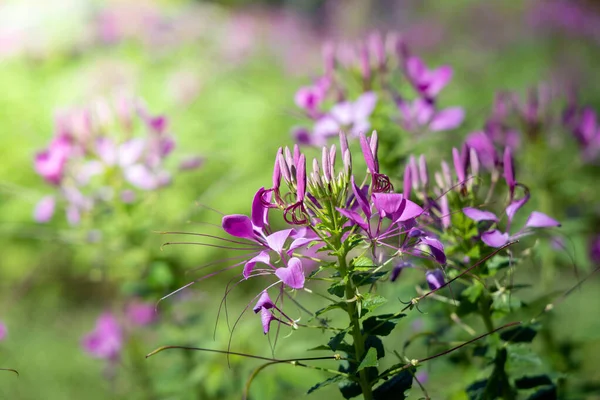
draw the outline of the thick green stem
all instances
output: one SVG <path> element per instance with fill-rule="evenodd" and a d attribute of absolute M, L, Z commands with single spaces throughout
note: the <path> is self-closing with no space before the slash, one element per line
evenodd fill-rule
<path fill-rule="evenodd" d="M 346 278 L 346 283 L 345 292 L 347 303 L 347 310 L 352 328 L 351 334 L 353 338 L 353 343 L 355 351 L 356 362 L 359 363 L 363 358 L 365 354 L 365 348 L 364 337 L 361 331 L 357 303 L 359 300 L 356 296 L 356 290 L 352 281 L 351 276 L 348 275 L 348 269 L 345 256 L 339 255 L 338 259 L 341 275 Z M 366 369 L 362 369 L 359 373 L 359 381 L 363 394 L 365 400 L 373 400 L 373 395 L 371 385 L 368 378 Z"/>

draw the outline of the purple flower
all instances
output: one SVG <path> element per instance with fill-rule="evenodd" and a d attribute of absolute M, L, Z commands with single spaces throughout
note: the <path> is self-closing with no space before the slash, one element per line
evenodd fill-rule
<path fill-rule="evenodd" d="M 426 274 L 426 279 L 430 289 L 432 290 L 436 290 L 443 286 L 445 282 L 444 275 L 443 271 L 441 269 L 437 269 L 432 271 L 428 271 Z"/>
<path fill-rule="evenodd" d="M 370 128 L 369 118 L 375 107 L 377 100 L 377 95 L 373 92 L 366 92 L 359 96 L 354 102 L 346 101 L 341 102 L 332 107 L 329 113 L 317 120 L 313 129 L 313 134 L 318 142 L 324 138 L 338 135 L 340 131 L 350 132 L 350 134 L 356 137 Z"/>
<path fill-rule="evenodd" d="M 560 227 L 560 223 L 547 215 L 540 212 L 535 211 L 531 213 L 522 229 L 511 236 L 508 232 L 513 217 L 517 210 L 523 206 L 527 201 L 528 195 L 525 198 L 512 203 L 507 207 L 506 212 L 508 216 L 507 231 L 503 232 L 498 229 L 489 229 L 481 234 L 481 240 L 488 246 L 497 248 L 503 246 L 512 240 L 531 234 L 534 229 L 541 228 Z M 463 213 L 469 218 L 477 222 L 488 221 L 497 225 L 500 219 L 491 212 L 480 210 L 468 207 L 463 209 Z"/>
<path fill-rule="evenodd" d="M 157 318 L 154 304 L 150 303 L 143 302 L 139 300 L 132 300 L 127 306 L 125 312 L 127 319 L 135 325 L 141 326 L 145 326 L 150 324 L 154 322 Z"/>
<path fill-rule="evenodd" d="M 83 338 L 82 345 L 85 351 L 93 357 L 114 361 L 118 359 L 123 345 L 123 335 L 121 327 L 113 314 L 106 312 L 97 319 L 95 329 Z"/>
<path fill-rule="evenodd" d="M 66 164 L 72 149 L 71 141 L 65 136 L 59 136 L 53 140 L 48 148 L 35 156 L 35 171 L 49 183 L 56 185 L 60 184 L 64 174 Z"/>
<path fill-rule="evenodd" d="M 423 128 L 433 132 L 451 130 L 457 128 L 462 122 L 464 118 L 464 110 L 460 107 L 451 107 L 437 111 L 432 103 L 425 99 L 419 98 L 412 101 L 400 100 L 396 101 L 401 117 L 401 122 L 404 128 L 410 131 L 418 131 Z"/>
<path fill-rule="evenodd" d="M 452 77 L 452 68 L 448 66 L 444 66 L 431 70 L 427 68 L 421 59 L 415 56 L 409 56 L 405 62 L 405 72 L 408 79 L 417 91 L 426 98 L 431 99 L 435 98 L 444 87 L 448 84 Z"/>
<path fill-rule="evenodd" d="M 56 203 L 54 196 L 45 196 L 37 203 L 34 212 L 34 220 L 37 222 L 44 223 L 49 221 L 52 217 L 54 215 Z"/>
<path fill-rule="evenodd" d="M 0 321 L 0 341 L 4 340 L 6 337 L 8 333 L 8 330 L 4 322 Z"/>

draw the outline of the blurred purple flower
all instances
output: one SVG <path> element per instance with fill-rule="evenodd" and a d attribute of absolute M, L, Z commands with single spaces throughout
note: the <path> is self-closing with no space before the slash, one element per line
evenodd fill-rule
<path fill-rule="evenodd" d="M 106 312 L 97 319 L 95 329 L 83 338 L 82 345 L 85 351 L 93 357 L 114 361 L 118 359 L 123 345 L 123 335 L 121 327 L 113 314 Z"/>
<path fill-rule="evenodd" d="M 0 321 L 0 341 L 4 340 L 6 337 L 8 333 L 8 330 L 4 322 Z"/>
<path fill-rule="evenodd" d="M 153 303 L 149 303 L 138 300 L 132 300 L 126 307 L 125 313 L 128 320 L 134 324 L 140 326 L 145 326 L 150 324 L 156 321 L 157 317 L 155 307 Z"/>
<path fill-rule="evenodd" d="M 54 196 L 45 196 L 36 204 L 34 212 L 34 220 L 37 222 L 44 223 L 49 221 L 52 217 L 54 215 L 56 203 Z"/>

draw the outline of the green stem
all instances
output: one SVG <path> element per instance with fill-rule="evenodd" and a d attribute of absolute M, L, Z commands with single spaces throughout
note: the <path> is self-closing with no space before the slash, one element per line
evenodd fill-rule
<path fill-rule="evenodd" d="M 365 354 L 365 347 L 363 334 L 361 333 L 357 303 L 360 300 L 356 299 L 356 291 L 351 278 L 348 274 L 348 269 L 345 256 L 340 255 L 338 258 L 339 266 L 341 275 L 346 278 L 346 283 L 345 292 L 347 303 L 347 310 L 352 328 L 351 334 L 353 338 L 353 343 L 355 350 L 356 363 L 360 363 Z M 365 400 L 373 400 L 373 395 L 371 385 L 368 378 L 366 369 L 362 369 L 359 373 L 359 381 L 363 394 Z"/>

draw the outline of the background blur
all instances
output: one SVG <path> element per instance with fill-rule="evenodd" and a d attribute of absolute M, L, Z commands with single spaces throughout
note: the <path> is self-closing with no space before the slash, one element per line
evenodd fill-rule
<path fill-rule="evenodd" d="M 0 367 L 18 369 L 21 377 L 0 373 L 0 397 L 7 399 L 238 399 L 246 379 L 258 362 L 232 357 L 230 368 L 224 355 L 170 351 L 146 360 L 142 356 L 161 345 L 174 344 L 226 349 L 230 336 L 223 316 L 215 331 L 218 306 L 231 275 L 226 273 L 195 285 L 159 304 L 158 321 L 131 334 L 135 344 L 115 367 L 88 356 L 79 344 L 104 309 L 119 313 L 128 298 L 140 297 L 153 304 L 163 295 L 202 275 L 193 268 L 230 256 L 221 250 L 194 246 L 159 246 L 168 240 L 157 231 L 216 232 L 201 222 L 220 223 L 220 213 L 248 213 L 255 190 L 270 183 L 273 158 L 279 146 L 293 144 L 289 130 L 302 121 L 293 101 L 296 90 L 321 72 L 321 46 L 325 40 L 353 40 L 374 30 L 400 32 L 413 51 L 433 65 L 451 64 L 455 77 L 446 90 L 445 102 L 464 105 L 468 116 L 454 142 L 481 125 L 498 89 L 522 91 L 545 80 L 577 81 L 583 87 L 579 96 L 598 110 L 600 106 L 600 1 L 570 1 L 585 10 L 585 18 L 565 15 L 558 1 L 357 1 L 243 1 L 172 1 L 0 0 L 0 282 L 0 317 L 9 331 L 0 345 Z M 119 241 L 123 230 L 107 220 L 101 240 L 91 240 L 89 232 L 69 225 L 61 214 L 45 225 L 33 221 L 35 203 L 53 189 L 34 172 L 33 156 L 48 145 L 52 135 L 58 110 L 87 104 L 122 91 L 141 97 L 150 111 L 167 117 L 177 157 L 202 156 L 200 168 L 175 174 L 171 185 L 148 195 L 148 203 L 129 217 L 138 230 L 128 243 L 105 247 L 108 239 Z M 588 282 L 557 311 L 556 337 L 566 336 L 582 345 L 569 349 L 586 379 L 599 382 L 600 333 L 598 280 Z M 299 398 L 322 374 L 279 365 L 258 376 L 252 394 L 258 399 Z M 270 356 L 270 342 L 261 334 L 259 319 L 248 316 L 236 327 L 231 350 Z M 282 358 L 303 355 L 320 331 L 281 337 L 276 355 Z M 453 387 L 453 374 L 475 372 L 453 371 L 441 361 L 429 367 L 438 382 L 428 390 L 434 398 L 445 398 L 445 388 Z M 230 321 L 234 321 L 257 291 L 251 283 L 234 289 L 227 299 Z M 391 289 L 394 297 L 408 299 L 415 292 L 410 274 Z M 583 270 L 590 270 L 584 243 L 576 243 L 571 252 Z M 577 281 L 571 270 L 553 275 L 566 288 Z M 313 399 L 338 396 L 335 386 L 314 394 Z"/>

